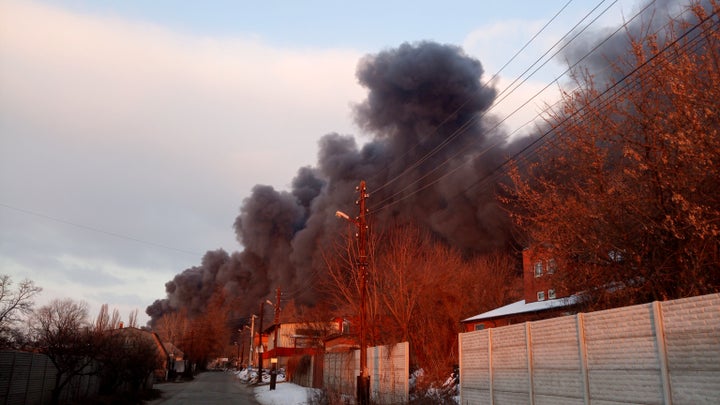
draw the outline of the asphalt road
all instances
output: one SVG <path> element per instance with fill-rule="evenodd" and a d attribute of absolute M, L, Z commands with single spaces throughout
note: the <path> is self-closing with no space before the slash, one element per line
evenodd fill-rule
<path fill-rule="evenodd" d="M 254 398 L 253 387 L 241 383 L 230 373 L 215 371 L 198 374 L 193 381 L 188 382 L 155 384 L 154 388 L 162 390 L 162 398 L 147 402 L 148 405 L 186 405 L 205 404 L 209 405 L 248 404 L 259 404 Z"/>

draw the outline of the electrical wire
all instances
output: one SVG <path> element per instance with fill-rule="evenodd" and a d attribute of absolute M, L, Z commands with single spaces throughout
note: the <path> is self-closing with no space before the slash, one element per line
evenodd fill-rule
<path fill-rule="evenodd" d="M 624 95 L 619 91 L 631 91 L 633 83 L 626 83 L 624 87 L 616 88 L 666 52 L 673 46 L 682 40 L 716 14 L 714 11 L 677 38 L 669 43 L 661 50 L 626 74 L 621 78 L 595 97 L 589 104 L 600 102 L 608 103 L 614 99 Z M 479 179 L 464 190 L 463 193 L 479 184 L 484 184 L 491 179 L 504 167 L 522 157 L 526 160 L 528 159 L 528 152 L 534 152 L 538 150 L 542 142 L 550 135 L 555 133 L 555 128 L 560 128 L 571 119 L 575 119 L 577 115 L 585 111 L 585 106 L 564 118 L 561 122 L 545 132 L 536 139 L 521 150 L 511 156 L 495 168 L 487 175 Z M 716 21 L 702 32 L 702 33 L 719 25 L 720 21 Z M 603 100 L 604 97 L 614 91 L 613 98 Z M 691 39 L 691 42 L 699 38 L 701 34 Z M 637 80 L 643 79 L 640 75 Z M 597 108 L 602 108 L 602 103 Z M 584 118 L 581 115 L 579 119 Z"/>
<path fill-rule="evenodd" d="M 506 67 L 520 55 L 547 27 L 571 4 L 573 0 L 569 0 L 563 5 L 559 11 L 554 14 L 552 18 L 545 23 L 511 58 L 486 82 L 481 84 L 480 89 L 486 88 L 488 83 L 492 83 Z M 453 134 L 442 143 L 429 152 L 422 158 L 413 164 L 406 168 L 400 173 L 391 179 L 374 188 L 374 193 L 378 192 L 387 187 L 394 182 L 402 177 L 421 164 L 460 134 L 457 129 Z M 443 125 L 444 125 L 465 106 L 470 102 L 471 98 L 468 97 L 431 132 L 437 133 Z M 467 128 L 474 120 L 474 118 L 462 125 L 461 129 Z M 418 146 L 416 145 L 405 153 L 403 156 L 407 155 Z M 607 0 L 601 0 L 601 4 Z"/>
<path fill-rule="evenodd" d="M 483 118 L 543 67 L 574 40 L 586 30 L 612 7 L 617 1 L 613 2 L 607 7 L 579 32 L 574 30 L 594 13 L 606 0 L 603 0 L 590 11 L 561 38 L 517 78 L 499 94 L 506 94 L 501 99 L 497 100 L 486 110 L 474 116 L 463 124 L 441 143 L 393 179 L 397 179 L 426 161 L 445 147 L 463 133 L 476 121 Z M 569 68 L 559 76 L 498 122 L 486 132 L 491 132 L 498 128 L 508 119 L 514 115 L 551 86 L 558 82 L 560 78 L 572 70 L 574 66 Z M 574 31 L 575 35 L 532 72 L 511 90 L 507 91 L 518 82 L 523 76 L 569 36 Z M 411 182 L 399 191 L 376 204 L 381 206 L 399 195 L 404 191 L 430 176 L 427 172 L 424 176 Z M 438 171 L 440 167 L 450 163 L 455 158 L 471 147 L 470 143 L 453 155 L 447 158 L 430 172 Z M 460 169 L 459 167 L 454 169 L 437 179 L 432 184 L 427 184 L 407 195 L 403 199 L 408 198 L 428 188 L 435 183 Z M 498 140 L 488 147 L 491 149 L 501 144 L 505 141 Z M 375 208 L 372 212 L 377 212 L 383 208 Z M 647 9 L 655 0 L 652 1 L 643 10 Z M 394 204 L 402 200 L 395 200 Z M 375 188 L 374 193 L 379 191 Z M 487 152 L 486 149 L 481 155 Z"/>
<path fill-rule="evenodd" d="M 570 72 L 601 46 L 623 29 L 652 5 L 654 1 L 648 3 L 645 7 L 635 14 L 631 19 L 627 21 L 573 64 L 552 81 L 532 96 L 500 121 L 487 131 L 492 131 L 496 129 L 511 116 L 514 115 L 551 86 L 559 82 L 559 80 Z M 454 173 L 462 167 L 455 168 L 429 183 L 397 200 L 394 200 L 401 192 L 393 194 L 393 195 L 380 201 L 377 206 L 372 209 L 370 213 L 375 213 L 387 208 L 413 196 L 418 193 L 428 188 Z M 603 12 L 594 18 L 591 23 L 573 36 L 570 42 L 576 38 L 602 15 L 610 9 L 606 7 Z M 480 153 L 480 155 L 487 153 L 489 150 L 498 146 L 504 142 L 496 141 Z M 404 188 L 404 191 L 428 176 L 423 176 L 423 178 L 414 181 Z M 458 152 L 439 165 L 444 165 L 459 154 Z M 594 12 L 602 3 L 602 2 L 585 16 L 581 22 Z M 539 70 L 537 68 L 532 74 L 523 80 L 522 84 Z M 552 55 L 548 61 L 564 48 L 569 42 Z M 550 50 L 554 49 L 562 39 L 552 46 Z M 487 111 L 480 115 L 483 116 Z M 465 164 L 461 162 L 460 166 Z M 567 38 L 566 34 L 563 38 Z M 528 68 L 523 74 L 529 70 Z M 547 55 L 548 51 L 543 56 Z"/>
<path fill-rule="evenodd" d="M 161 248 L 195 256 L 202 256 L 203 254 L 158 243 L 106 230 L 62 219 L 37 212 L 15 207 L 4 203 L 0 203 L 0 207 L 44 219 L 60 223 L 81 229 L 110 236 L 121 239 L 132 241 L 138 243 Z"/>

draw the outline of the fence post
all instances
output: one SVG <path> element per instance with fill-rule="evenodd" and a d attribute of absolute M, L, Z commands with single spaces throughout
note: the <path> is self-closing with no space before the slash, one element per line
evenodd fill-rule
<path fill-rule="evenodd" d="M 528 384 L 529 404 L 534 405 L 534 396 L 533 367 L 532 343 L 531 332 L 531 327 L 530 322 L 525 322 L 526 336 L 526 348 L 527 358 L 528 380 Z"/>
<path fill-rule="evenodd" d="M 589 379 L 589 375 L 587 355 L 586 340 L 584 328 L 584 314 L 579 312 L 576 316 L 576 323 L 580 366 L 583 385 L 583 396 L 585 405 L 590 405 Z"/>
<path fill-rule="evenodd" d="M 463 352 L 464 354 L 463 345 L 463 333 L 459 333 L 458 336 L 458 381 L 459 381 L 458 385 L 458 389 L 460 400 L 461 405 L 464 403 L 463 398 L 464 373 L 463 370 L 464 365 L 463 358 Z"/>
<path fill-rule="evenodd" d="M 494 405 L 494 393 L 493 372 L 492 349 L 492 328 L 488 330 L 488 365 L 489 385 L 490 405 Z"/>
<path fill-rule="evenodd" d="M 664 404 L 668 405 L 672 405 L 672 399 L 667 356 L 667 351 L 662 313 L 661 303 L 655 300 L 652 304 L 652 314 L 654 322 L 655 337 L 655 341 L 658 352 L 659 365 L 661 374 L 661 379 L 663 390 Z"/>

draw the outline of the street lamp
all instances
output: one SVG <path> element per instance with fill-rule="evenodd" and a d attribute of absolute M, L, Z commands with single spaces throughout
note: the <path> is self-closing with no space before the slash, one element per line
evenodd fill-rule
<path fill-rule="evenodd" d="M 356 189 L 359 193 L 359 200 L 356 202 L 359 206 L 359 216 L 353 219 L 348 215 L 341 211 L 336 211 L 335 215 L 358 227 L 358 267 L 360 287 L 360 374 L 357 378 L 357 400 L 358 404 L 363 405 L 369 404 L 369 392 L 370 380 L 367 365 L 366 324 L 366 279 L 368 263 L 367 256 L 367 231 L 368 227 L 366 222 L 365 215 L 367 211 L 366 206 L 366 198 L 370 196 L 367 193 L 364 179 Z"/>
<path fill-rule="evenodd" d="M 280 290 L 278 287 L 276 291 L 277 297 L 277 303 L 273 304 L 269 299 L 265 302 L 274 307 L 274 340 L 273 347 L 274 355 L 271 359 L 272 368 L 271 373 L 270 381 L 270 385 L 269 390 L 276 390 L 277 374 L 278 352 L 278 337 L 279 321 L 280 301 L 281 295 Z"/>
<path fill-rule="evenodd" d="M 258 362 L 258 384 L 262 384 L 263 360 L 262 356 L 264 352 L 262 337 L 263 331 L 263 320 L 264 310 L 263 305 L 267 303 L 273 306 L 275 305 L 272 302 L 268 300 L 260 303 L 259 308 L 260 313 L 259 322 L 259 331 Z"/>

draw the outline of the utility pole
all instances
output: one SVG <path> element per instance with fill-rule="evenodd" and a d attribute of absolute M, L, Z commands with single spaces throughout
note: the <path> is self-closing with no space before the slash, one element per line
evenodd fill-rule
<path fill-rule="evenodd" d="M 256 315 L 252 314 L 251 317 L 250 341 L 249 356 L 249 364 L 251 368 L 253 365 L 253 352 L 254 332 L 254 326 Z"/>
<path fill-rule="evenodd" d="M 258 330 L 259 334 L 258 357 L 258 384 L 262 384 L 262 376 L 263 360 L 262 358 L 264 350 L 263 348 L 262 337 L 263 313 L 263 308 L 264 302 L 261 302 L 259 308 L 260 313 L 259 318 L 259 328 Z"/>
<path fill-rule="evenodd" d="M 352 219 L 346 214 L 340 211 L 336 211 L 336 216 L 344 219 L 354 224 L 358 227 L 358 267 L 360 286 L 360 374 L 357 378 L 357 401 L 359 405 L 369 405 L 370 382 L 369 371 L 367 367 L 367 344 L 366 340 L 367 326 L 366 314 L 367 276 L 368 259 L 367 250 L 367 234 L 368 228 L 366 220 L 366 199 L 370 196 L 367 192 L 365 180 L 361 180 L 360 184 L 356 189 L 359 193 L 359 197 L 356 203 L 359 207 L 359 214 L 357 218 Z"/>
<path fill-rule="evenodd" d="M 358 381 L 358 400 L 361 405 L 365 405 L 369 404 L 369 390 L 370 386 L 369 375 L 367 365 L 367 343 L 366 338 L 367 330 L 366 307 L 367 281 L 367 269 L 368 265 L 367 254 L 367 226 L 365 214 L 366 214 L 366 199 L 368 196 L 365 182 L 363 179 L 357 189 L 360 195 L 358 200 L 359 210 L 358 222 L 357 225 L 359 229 L 358 236 L 359 258 L 358 264 L 360 275 L 361 303 L 360 304 L 360 322 L 361 326 L 360 333 L 360 375 Z"/>
<path fill-rule="evenodd" d="M 278 331 L 280 326 L 279 321 L 280 308 L 281 292 L 280 288 L 276 288 L 276 303 L 274 306 L 274 341 L 273 345 L 274 349 L 274 358 L 270 359 L 273 364 L 272 367 L 270 383 L 270 390 L 275 390 L 276 386 L 277 372 L 277 366 L 279 358 L 278 341 Z"/>
<path fill-rule="evenodd" d="M 244 329 L 241 329 L 239 338 L 240 342 L 236 342 L 236 343 L 238 347 L 237 359 L 238 363 L 237 367 L 238 369 L 242 368 L 242 364 L 244 363 L 244 340 L 242 335 L 244 334 Z"/>

